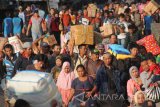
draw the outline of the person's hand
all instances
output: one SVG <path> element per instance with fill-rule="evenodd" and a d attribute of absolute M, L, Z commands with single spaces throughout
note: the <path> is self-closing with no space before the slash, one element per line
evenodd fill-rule
<path fill-rule="evenodd" d="M 155 81 L 154 86 L 158 87 L 158 83 L 156 82 Z"/>
<path fill-rule="evenodd" d="M 84 102 L 80 104 L 80 106 L 85 107 L 86 103 Z"/>
<path fill-rule="evenodd" d="M 86 97 L 88 98 L 92 96 L 92 92 L 90 91 L 89 93 L 88 91 Z"/>
<path fill-rule="evenodd" d="M 101 38 L 104 39 L 106 38 L 104 34 L 103 32 Z"/>
<path fill-rule="evenodd" d="M 22 34 L 25 34 L 25 28 L 23 26 L 22 30 Z"/>
<path fill-rule="evenodd" d="M 41 41 L 44 37 L 45 39 L 45 35 L 42 35 L 40 38 Z"/>
<path fill-rule="evenodd" d="M 28 30 L 26 33 L 26 36 L 30 35 L 29 34 Z"/>

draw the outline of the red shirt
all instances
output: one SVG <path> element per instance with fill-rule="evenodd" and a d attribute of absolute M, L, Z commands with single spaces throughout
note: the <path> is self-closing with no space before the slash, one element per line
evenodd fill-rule
<path fill-rule="evenodd" d="M 51 24 L 50 25 L 51 31 L 59 31 L 59 22 L 58 18 L 52 18 L 51 20 Z"/>
<path fill-rule="evenodd" d="M 64 26 L 67 27 L 70 25 L 71 19 L 70 15 L 68 14 L 64 14 L 62 19 L 63 23 Z"/>

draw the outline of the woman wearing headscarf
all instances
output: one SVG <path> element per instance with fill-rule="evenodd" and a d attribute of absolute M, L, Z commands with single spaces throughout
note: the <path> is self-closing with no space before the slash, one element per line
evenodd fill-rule
<path fill-rule="evenodd" d="M 62 69 L 58 77 L 57 82 L 57 86 L 60 93 L 61 93 L 62 99 L 63 102 L 65 107 L 67 107 L 69 102 L 69 97 L 71 93 L 71 85 L 73 81 L 75 78 L 74 72 L 71 71 L 70 63 L 68 62 L 64 62 L 62 66 Z"/>
<path fill-rule="evenodd" d="M 131 77 L 129 81 L 128 79 L 127 86 L 127 90 L 128 98 L 131 104 L 133 104 L 134 96 L 137 91 L 141 90 L 142 82 L 138 72 L 138 68 L 136 66 L 132 66 L 129 70 L 130 76 Z"/>

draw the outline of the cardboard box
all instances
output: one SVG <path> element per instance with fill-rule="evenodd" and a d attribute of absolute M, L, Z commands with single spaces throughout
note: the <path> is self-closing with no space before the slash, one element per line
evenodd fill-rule
<path fill-rule="evenodd" d="M 86 44 L 93 45 L 94 39 L 93 34 L 94 36 L 93 31 L 93 26 L 89 25 L 74 25 L 76 26 L 71 26 L 71 38 L 74 38 L 75 44 L 75 45 Z"/>
<path fill-rule="evenodd" d="M 150 15 L 154 13 L 155 13 L 156 9 L 157 11 L 159 7 L 159 4 L 157 3 L 153 0 L 151 1 L 144 7 L 144 11 L 148 13 Z"/>
<path fill-rule="evenodd" d="M 97 10 L 97 6 L 94 4 L 89 4 L 87 9 L 88 13 L 88 17 L 95 17 L 96 15 Z"/>
<path fill-rule="evenodd" d="M 0 51 L 2 51 L 5 44 L 7 43 L 8 39 L 3 37 L 0 37 Z"/>
<path fill-rule="evenodd" d="M 114 29 L 112 24 L 106 24 L 101 27 L 100 28 L 101 34 L 105 36 L 109 36 L 114 33 Z"/>
<path fill-rule="evenodd" d="M 54 46 L 52 45 L 57 44 L 57 42 L 54 36 L 55 35 L 51 35 L 49 36 L 44 38 L 43 41 L 44 42 L 48 43 L 50 46 Z"/>
<path fill-rule="evenodd" d="M 12 36 L 14 37 L 9 37 L 8 40 L 11 45 L 12 43 L 13 49 L 14 47 L 14 52 L 17 53 L 21 51 L 23 49 L 21 40 L 16 36 Z"/>
<path fill-rule="evenodd" d="M 159 29 L 160 27 L 160 23 L 152 23 L 151 25 L 151 29 L 152 33 L 155 37 L 155 38 L 159 45 L 160 45 L 160 29 Z"/>

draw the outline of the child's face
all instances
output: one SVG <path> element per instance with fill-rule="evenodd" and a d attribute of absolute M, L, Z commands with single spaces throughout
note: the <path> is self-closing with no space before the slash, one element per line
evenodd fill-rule
<path fill-rule="evenodd" d="M 142 93 L 137 96 L 138 102 L 138 104 L 143 104 L 145 100 L 145 98 L 143 94 Z"/>
<path fill-rule="evenodd" d="M 8 48 L 7 49 L 6 47 L 5 52 L 7 56 L 11 56 L 13 52 L 12 49 Z"/>
<path fill-rule="evenodd" d="M 150 67 L 153 63 L 151 60 L 148 60 L 147 62 Z"/>
<path fill-rule="evenodd" d="M 138 52 L 138 49 L 137 48 L 133 48 L 130 50 L 131 54 L 131 55 L 136 56 L 137 56 Z"/>
<path fill-rule="evenodd" d="M 146 71 L 150 70 L 149 69 L 149 67 L 147 61 L 142 61 L 144 62 L 141 62 L 142 69 Z"/>
<path fill-rule="evenodd" d="M 63 66 L 62 65 L 62 61 L 59 59 L 56 60 L 56 65 L 59 67 Z"/>

